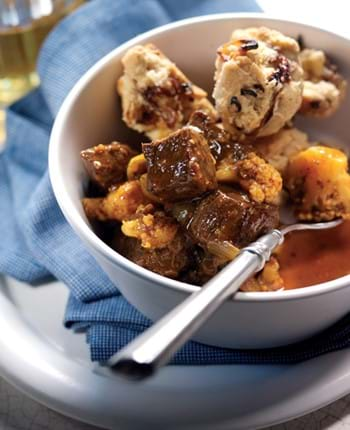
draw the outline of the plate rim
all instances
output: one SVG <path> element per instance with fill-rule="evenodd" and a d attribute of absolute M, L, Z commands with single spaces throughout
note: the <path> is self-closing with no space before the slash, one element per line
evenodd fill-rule
<path fill-rule="evenodd" d="M 126 393 L 131 385 L 123 381 L 120 386 L 116 388 L 117 377 L 113 378 L 113 383 L 105 382 L 108 376 L 101 367 L 94 366 L 92 370 L 85 364 L 69 358 L 53 344 L 47 342 L 44 336 L 36 330 L 6 294 L 2 294 L 2 289 L 0 285 L 0 348 L 3 353 L 0 357 L 0 374 L 5 380 L 30 397 L 51 409 L 82 422 L 108 429 L 112 424 L 100 423 L 96 404 L 97 398 L 91 387 L 111 392 L 110 386 L 116 387 L 112 394 L 120 392 Z M 315 388 L 300 392 L 294 397 L 287 397 L 279 404 L 267 404 L 265 409 L 261 407 L 241 417 L 230 416 L 217 424 L 215 428 L 222 429 L 256 429 L 281 423 L 317 410 L 350 393 L 350 348 L 321 356 L 297 365 L 278 366 L 284 372 L 291 372 L 295 375 L 302 374 L 308 367 L 315 368 L 323 361 L 332 361 L 331 372 L 323 378 L 315 396 Z M 161 383 L 153 386 L 138 386 L 139 397 L 126 400 L 119 397 L 124 405 L 120 404 L 121 413 L 120 424 L 124 425 L 129 421 L 128 425 L 133 424 L 133 419 L 127 418 L 124 409 L 128 405 L 128 410 L 144 400 L 144 395 L 149 394 L 163 385 L 173 384 L 175 378 L 183 379 L 192 378 L 194 373 L 201 374 L 203 367 L 209 379 L 240 365 L 213 365 L 211 366 L 172 366 L 163 370 Z M 248 365 L 252 368 L 272 372 L 278 367 L 273 365 Z M 137 415 L 144 416 L 142 420 L 147 419 L 147 411 L 140 408 Z M 199 421 L 190 428 L 203 428 L 203 424 Z M 336 376 L 338 370 L 335 362 L 345 368 Z M 87 409 L 95 410 L 86 416 Z M 4 278 L 8 283 L 15 282 L 8 278 Z M 62 283 L 58 283 L 60 289 L 65 287 Z M 110 402 L 107 407 L 113 407 Z M 119 423 L 113 421 L 113 426 Z M 165 416 L 161 414 L 163 421 Z M 185 425 L 180 423 L 181 428 Z"/>

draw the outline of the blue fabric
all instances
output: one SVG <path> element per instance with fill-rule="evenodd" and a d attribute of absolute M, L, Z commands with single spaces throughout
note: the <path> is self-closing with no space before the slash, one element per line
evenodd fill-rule
<path fill-rule="evenodd" d="M 65 220 L 55 200 L 47 174 L 47 152 L 49 135 L 53 120 L 63 100 L 78 78 L 97 60 L 121 43 L 139 33 L 174 20 L 201 14 L 229 11 L 258 11 L 257 7 L 253 1 L 222 0 L 214 2 L 210 0 L 117 0 L 93 0 L 60 23 L 47 39 L 41 53 L 38 66 L 42 84 L 40 88 L 12 106 L 7 113 L 7 130 L 8 134 L 6 150 L 0 156 L 1 179 L 0 184 L 0 271 L 21 280 L 34 284 L 53 276 L 63 281 L 71 290 L 64 323 L 69 328 L 86 331 L 92 360 L 104 361 L 112 354 L 151 323 L 126 301 L 99 268 Z M 259 351 L 227 350 L 190 342 L 174 357 L 174 364 L 260 363 L 283 363 L 300 361 L 323 353 L 348 346 L 350 342 L 350 319 L 346 318 L 324 333 L 306 342 L 286 348 Z"/>

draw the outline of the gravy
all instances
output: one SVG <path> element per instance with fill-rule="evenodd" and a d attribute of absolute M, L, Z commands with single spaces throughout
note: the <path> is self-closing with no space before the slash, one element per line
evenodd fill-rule
<path fill-rule="evenodd" d="M 332 280 L 345 275 L 350 274 L 350 221 L 346 221 L 333 229 L 316 231 L 306 231 L 294 232 L 287 236 L 284 242 L 277 252 L 278 260 L 280 264 L 280 273 L 285 283 L 285 289 L 291 289 L 300 288 Z"/>

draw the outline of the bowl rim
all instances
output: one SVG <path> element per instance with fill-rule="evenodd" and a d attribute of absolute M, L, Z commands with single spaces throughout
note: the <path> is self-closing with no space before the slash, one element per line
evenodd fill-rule
<path fill-rule="evenodd" d="M 133 275 L 139 276 L 168 288 L 189 294 L 197 291 L 200 287 L 164 277 L 140 266 L 124 257 L 110 247 L 97 236 L 80 214 L 65 189 L 63 178 L 58 161 L 60 150 L 60 136 L 69 115 L 70 109 L 86 85 L 98 74 L 100 70 L 112 60 L 126 50 L 138 43 L 142 43 L 147 38 L 181 27 L 214 21 L 248 19 L 269 21 L 281 23 L 289 23 L 328 34 L 332 38 L 341 39 L 350 45 L 350 40 L 333 32 L 318 27 L 293 20 L 283 19 L 263 13 L 231 13 L 211 14 L 179 20 L 144 32 L 118 46 L 95 63 L 91 68 L 87 70 L 71 89 L 62 104 L 55 119 L 50 138 L 49 149 L 49 175 L 55 197 L 66 219 L 80 239 L 99 253 L 103 258 L 127 271 Z M 234 302 L 263 302 L 296 300 L 313 297 L 329 293 L 329 292 L 347 287 L 350 283 L 350 274 L 324 283 L 296 289 L 266 292 L 239 292 L 235 295 Z"/>

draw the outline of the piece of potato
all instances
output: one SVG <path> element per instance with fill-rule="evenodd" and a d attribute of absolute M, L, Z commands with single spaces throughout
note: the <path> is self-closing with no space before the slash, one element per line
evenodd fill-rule
<path fill-rule="evenodd" d="M 347 171 L 348 167 L 348 163 L 346 155 L 338 149 L 320 146 L 315 146 L 301 152 L 292 158 L 286 172 L 285 185 L 295 206 L 297 217 L 302 220 L 319 221 L 331 220 L 340 217 L 346 219 L 350 219 L 350 177 Z"/>

